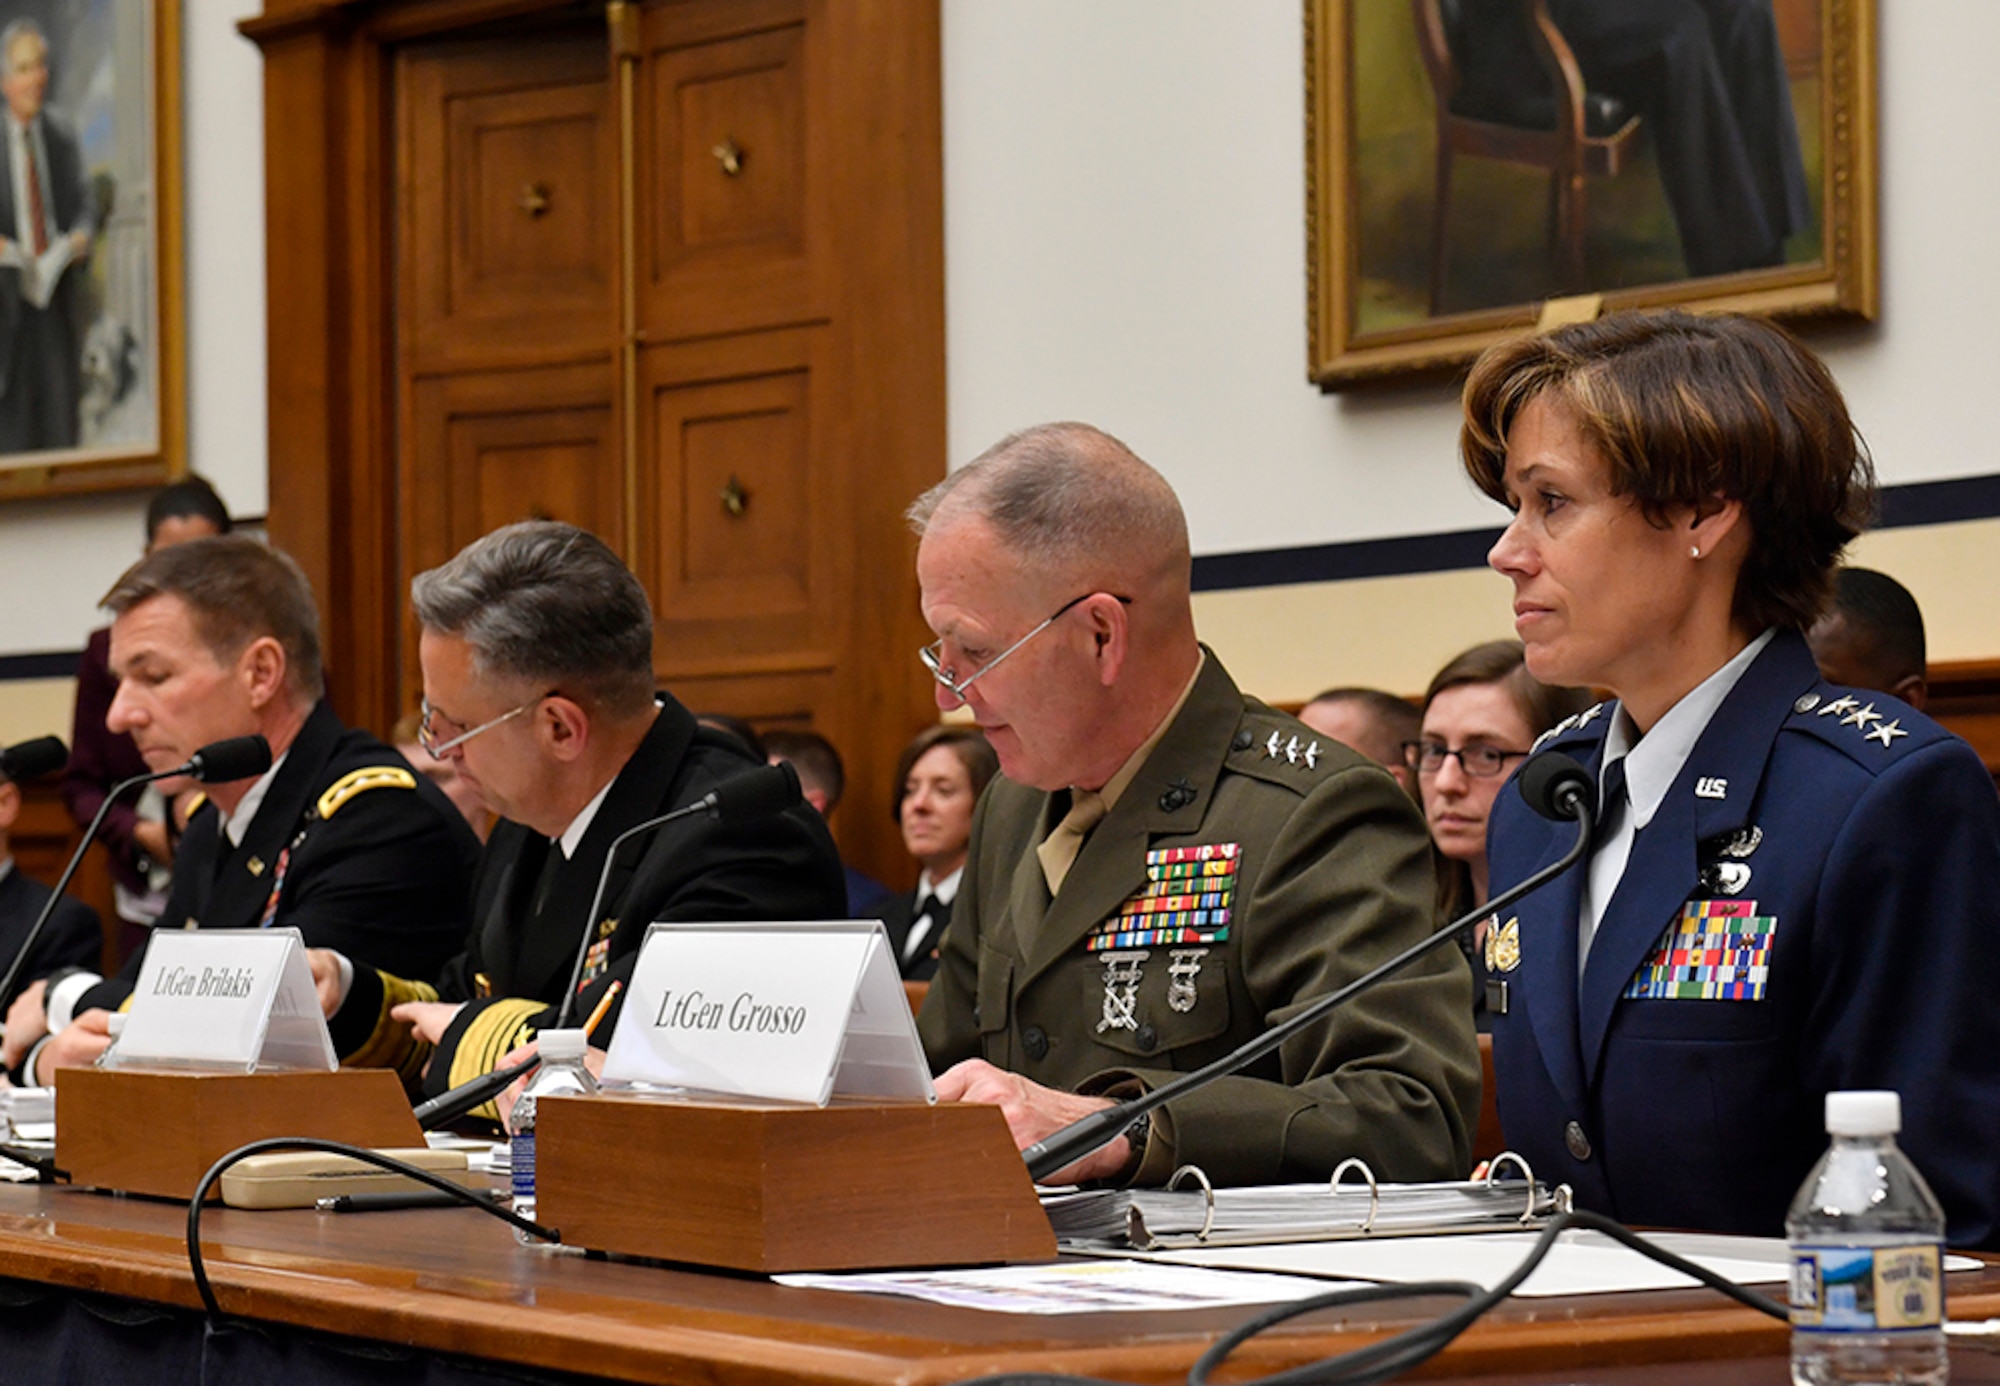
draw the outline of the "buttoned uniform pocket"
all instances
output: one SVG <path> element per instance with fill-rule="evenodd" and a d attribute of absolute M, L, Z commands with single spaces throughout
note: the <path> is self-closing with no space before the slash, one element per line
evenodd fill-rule
<path fill-rule="evenodd" d="M 977 972 L 974 1020 L 980 1036 L 980 1050 L 992 1062 L 1005 1066 L 1007 1039 L 1012 1007 L 1012 985 L 1015 961 L 1011 956 L 982 942 Z"/>
<path fill-rule="evenodd" d="M 1093 1019 L 1093 1039 L 1100 1045 L 1130 1059 L 1136 1068 L 1192 1068 L 1209 1061 L 1226 1048 L 1230 1037 L 1232 957 L 1224 948 L 1210 945 L 1199 959 L 1188 959 L 1176 970 L 1173 948 L 1155 948 L 1142 966 L 1129 1017 L 1103 979 L 1105 953 L 1090 954 L 1082 965 L 1093 973 L 1093 990 L 1102 997 L 1101 1014 Z M 1195 1051 L 1187 1062 L 1176 1059 Z"/>

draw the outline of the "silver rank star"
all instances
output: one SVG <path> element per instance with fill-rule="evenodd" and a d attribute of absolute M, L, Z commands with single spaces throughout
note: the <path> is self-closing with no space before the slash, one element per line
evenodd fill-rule
<path fill-rule="evenodd" d="M 1869 723 L 1882 720 L 1880 714 L 1876 713 L 1871 702 L 1865 706 L 1857 709 L 1847 716 L 1840 719 L 1840 725 L 1853 725 L 1859 727 L 1866 735 Z"/>
<path fill-rule="evenodd" d="M 1822 716 L 1833 715 L 1837 716 L 1859 706 L 1858 700 L 1844 694 L 1842 697 L 1826 703 L 1819 707 L 1817 715 Z"/>
<path fill-rule="evenodd" d="M 1274 731 L 1267 742 L 1266 747 L 1270 758 L 1276 760 L 1282 753 L 1281 733 Z"/>
<path fill-rule="evenodd" d="M 1592 720 L 1601 714 L 1605 706 L 1603 702 L 1594 704 L 1583 712 L 1577 722 L 1579 728 L 1588 726 Z"/>
<path fill-rule="evenodd" d="M 1893 719 L 1863 733 L 1865 740 L 1879 740 L 1883 746 L 1888 747 L 1895 738 L 1909 736 L 1908 732 L 1900 728 L 1898 719 Z"/>
<path fill-rule="evenodd" d="M 1304 749 L 1303 754 L 1308 770 L 1316 768 L 1316 762 L 1319 751 L 1318 743 L 1315 739 Z"/>
<path fill-rule="evenodd" d="M 1196 983 L 1207 948 L 1172 949 L 1169 971 L 1168 1006 L 1177 1013 L 1188 1013 L 1194 1009 L 1198 998 Z"/>
<path fill-rule="evenodd" d="M 1286 745 L 1284 753 L 1288 763 L 1297 764 L 1299 744 L 1297 737 L 1293 736 Z"/>
<path fill-rule="evenodd" d="M 1141 966 L 1150 955 L 1148 950 L 1131 950 L 1105 953 L 1104 963 L 1102 1016 L 1096 1027 L 1098 1034 L 1113 1029 L 1137 1030 L 1136 993 L 1142 979 Z"/>

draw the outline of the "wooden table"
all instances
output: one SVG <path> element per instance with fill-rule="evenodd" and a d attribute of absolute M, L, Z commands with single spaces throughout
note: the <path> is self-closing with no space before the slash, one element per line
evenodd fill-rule
<path fill-rule="evenodd" d="M 517 1247 L 507 1226 L 470 1210 L 422 1210 L 354 1215 L 214 1209 L 203 1217 L 209 1271 L 226 1312 L 273 1323 L 614 1380 L 731 1383 L 943 1383 L 1003 1370 L 1064 1371 L 1138 1382 L 1176 1382 L 1212 1338 L 1243 1318 L 1244 1310 L 1036 1317 L 983 1313 L 897 1299 L 782 1288 L 759 1278 L 593 1260 Z M 1423 1372 L 1434 1380 L 1537 1381 L 1784 1383 L 1786 1327 L 1703 1290 L 1513 1301 L 1473 1328 Z M 0 1186 L 0 1276 L 199 1311 L 184 1245 L 183 1206 L 56 1187 Z M 1294 1366 L 1413 1323 L 1449 1307 L 1439 1301 L 1369 1306 L 1278 1330 L 1240 1353 L 1243 1375 Z M 1954 1317 L 2000 1316 L 2000 1265 L 1950 1280 Z M 2000 1381 L 2000 1355 L 1955 1348 L 1954 1381 Z"/>

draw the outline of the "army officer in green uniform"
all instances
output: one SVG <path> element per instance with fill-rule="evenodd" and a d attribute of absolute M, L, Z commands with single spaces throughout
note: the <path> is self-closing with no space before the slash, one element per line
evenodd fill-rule
<path fill-rule="evenodd" d="M 1242 693 L 1194 633 L 1186 517 L 1166 480 L 1113 438 L 1084 424 L 1050 424 L 1008 437 L 913 505 L 924 616 L 940 640 L 924 652 L 943 708 L 969 707 L 1002 765 L 976 812 L 968 863 L 918 1025 L 944 1099 L 997 1103 L 1022 1147 L 1111 1100 L 1206 1063 L 1418 940 L 1429 928 L 1433 886 L 1426 833 L 1415 807 L 1382 768 Z M 1154 1184 L 1191 1162 L 1219 1185 L 1324 1179 L 1341 1159 L 1358 1155 L 1385 1181 L 1463 1176 L 1480 1093 L 1468 971 L 1457 949 L 1443 948 L 1368 992 L 1245 1072 L 1182 1098 L 1057 1177 Z"/>

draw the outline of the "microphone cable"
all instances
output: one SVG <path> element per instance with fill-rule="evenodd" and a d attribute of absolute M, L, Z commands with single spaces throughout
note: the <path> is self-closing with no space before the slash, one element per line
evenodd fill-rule
<path fill-rule="evenodd" d="M 1241 1346 L 1275 1326 L 1322 1310 L 1360 1304 L 1451 1295 L 1463 1297 L 1465 1303 L 1427 1322 L 1350 1351 L 1268 1375 L 1240 1380 L 1236 1386 L 1367 1386 L 1407 1373 L 1443 1350 L 1475 1322 L 1507 1298 L 1534 1273 L 1566 1230 L 1593 1230 L 1722 1294 L 1739 1304 L 1788 1323 L 1788 1306 L 1652 1243 L 1608 1217 L 1576 1209 L 1553 1215 L 1522 1262 L 1491 1290 L 1470 1281 L 1434 1281 L 1351 1286 L 1267 1309 L 1221 1337 L 1188 1369 L 1187 1386 L 1213 1386 L 1213 1373 Z M 961 1381 L 957 1386 L 1126 1386 L 1099 1378 L 1039 1372 L 993 1374 Z"/>
<path fill-rule="evenodd" d="M 190 1269 L 210 1327 L 222 1328 L 226 1321 L 207 1272 L 200 1242 L 200 1220 L 210 1191 L 225 1171 L 242 1160 L 260 1154 L 281 1151 L 312 1151 L 349 1157 L 366 1164 L 407 1177 L 547 1242 L 561 1242 L 559 1230 L 536 1223 L 489 1199 L 434 1172 L 425 1170 L 374 1150 L 326 1139 L 299 1137 L 276 1137 L 250 1142 L 223 1155 L 206 1171 L 189 1200 L 186 1237 Z"/>

